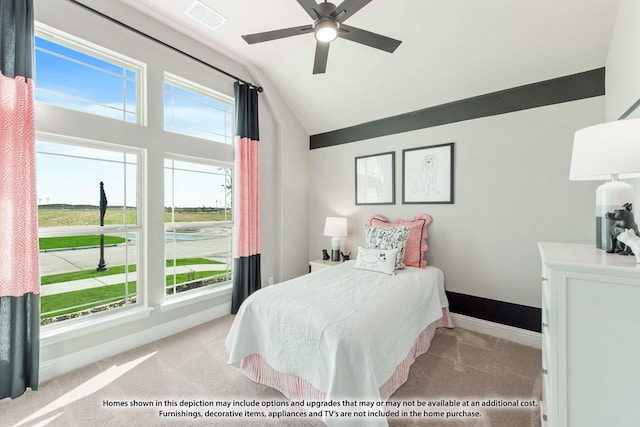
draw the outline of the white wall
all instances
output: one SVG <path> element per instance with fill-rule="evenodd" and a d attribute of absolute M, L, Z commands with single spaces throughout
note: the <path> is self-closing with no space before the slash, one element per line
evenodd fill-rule
<path fill-rule="evenodd" d="M 617 18 L 606 63 L 606 121 L 612 121 L 618 119 L 634 105 L 640 98 L 640 24 L 640 2 L 636 0 L 620 0 Z M 629 181 L 635 188 L 635 199 L 633 204 L 636 215 L 636 221 L 638 221 L 638 211 L 640 207 L 640 177 Z M 640 118 L 640 106 L 631 115 L 627 118 Z"/>
<path fill-rule="evenodd" d="M 342 241 L 348 252 L 363 243 L 363 226 L 370 215 L 380 214 L 390 219 L 409 218 L 419 213 L 428 213 L 434 218 L 429 230 L 427 261 L 446 272 L 446 290 L 540 308 L 540 263 L 536 241 L 558 241 L 594 243 L 595 183 L 569 181 L 568 176 L 574 131 L 583 127 L 602 122 L 604 117 L 604 96 L 451 124 L 337 146 L 311 150 L 309 166 L 313 190 L 310 196 L 310 258 L 320 258 L 322 248 L 329 247 L 329 238 L 322 236 L 324 218 L 330 214 L 349 217 L 349 237 Z M 455 142 L 455 203 L 448 205 L 402 205 L 402 149 L 440 144 Z M 354 157 L 394 150 L 396 154 L 396 205 L 355 206 Z"/>
<path fill-rule="evenodd" d="M 606 63 L 606 120 L 610 121 L 618 119 L 626 111 L 640 98 L 640 24 L 640 2 L 636 0 L 620 0 L 617 18 Z"/>
<path fill-rule="evenodd" d="M 177 146 L 184 153 L 200 157 L 211 157 L 215 150 L 216 158 L 231 162 L 234 156 L 232 147 L 183 136 L 169 134 L 163 131 L 163 72 L 168 71 L 233 97 L 233 80 L 180 54 L 107 21 L 64 0 L 35 0 L 35 20 L 148 64 L 148 126 L 139 126 L 40 104 L 36 105 L 36 126 L 38 131 L 134 146 L 145 150 L 150 185 L 146 195 L 149 207 L 145 220 L 146 226 L 148 257 L 140 262 L 149 266 L 147 279 L 149 287 L 146 297 L 152 310 L 148 316 L 135 321 L 104 325 L 98 333 L 90 328 L 73 330 L 71 321 L 68 333 L 52 334 L 48 328 L 42 328 L 41 355 L 42 380 L 104 357 L 126 350 L 180 331 L 229 312 L 230 298 L 229 293 L 203 298 L 198 302 L 167 310 L 162 305 L 164 298 L 163 205 L 163 152 L 175 152 Z M 259 96 L 261 149 L 261 232 L 262 278 L 264 285 L 271 276 L 275 282 L 306 272 L 308 259 L 307 222 L 307 182 L 305 174 L 308 150 L 308 136 L 265 79 L 254 80 L 261 77 L 259 70 L 248 70 L 242 65 L 140 14 L 122 3 L 92 0 L 83 2 L 100 11 L 242 78 L 264 86 L 265 91 Z M 283 262 L 284 253 L 294 253 L 293 262 Z M 287 221 L 284 233 L 283 218 Z"/>

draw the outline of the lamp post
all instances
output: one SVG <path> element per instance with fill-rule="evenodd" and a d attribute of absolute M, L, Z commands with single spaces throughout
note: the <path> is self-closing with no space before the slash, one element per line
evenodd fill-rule
<path fill-rule="evenodd" d="M 106 212 L 107 206 L 107 200 L 106 195 L 104 189 L 104 185 L 102 181 L 99 183 L 100 189 L 100 226 L 103 227 L 104 225 L 104 217 Z M 104 257 L 104 235 L 102 232 L 100 235 L 100 259 L 96 271 L 107 271 L 106 263 Z"/>

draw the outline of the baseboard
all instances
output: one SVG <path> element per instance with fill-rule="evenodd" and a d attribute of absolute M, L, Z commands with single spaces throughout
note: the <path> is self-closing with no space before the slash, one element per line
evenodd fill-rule
<path fill-rule="evenodd" d="M 497 323 L 460 314 L 454 313 L 450 313 L 454 326 L 493 336 L 528 346 L 540 349 L 542 348 L 542 340 L 541 333 L 531 331 Z"/>
<path fill-rule="evenodd" d="M 475 319 L 480 319 L 502 325 L 507 325 L 517 329 L 521 329 L 541 333 L 541 320 L 542 312 L 540 308 L 482 297 L 478 296 L 459 293 L 446 290 L 450 311 L 454 313 L 465 315 Z"/>
<path fill-rule="evenodd" d="M 231 303 L 225 303 L 203 311 L 152 327 L 116 340 L 93 346 L 77 352 L 66 354 L 62 357 L 41 361 L 39 370 L 40 382 L 46 381 L 63 374 L 98 361 L 136 348 L 197 326 L 230 313 Z"/>

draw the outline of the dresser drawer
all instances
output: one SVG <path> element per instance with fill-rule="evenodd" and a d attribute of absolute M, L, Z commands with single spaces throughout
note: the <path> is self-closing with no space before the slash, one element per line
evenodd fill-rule
<path fill-rule="evenodd" d="M 543 375 L 542 384 L 542 391 L 541 414 L 541 423 L 543 427 L 548 425 L 550 409 L 550 405 L 552 401 L 550 394 L 550 379 L 548 375 Z"/>
<path fill-rule="evenodd" d="M 552 410 L 554 403 L 554 394 L 553 390 L 551 386 L 551 380 L 552 372 L 550 371 L 550 367 L 548 362 L 545 367 L 544 354 L 543 355 L 542 382 L 542 391 L 541 414 L 542 424 L 543 426 L 547 425 L 550 418 L 550 414 Z"/>
<path fill-rule="evenodd" d="M 548 371 L 551 367 L 550 360 L 551 347 L 550 338 L 549 334 L 542 334 L 542 368 Z"/>
<path fill-rule="evenodd" d="M 551 304 L 551 299 L 550 282 L 547 276 L 543 275 L 541 282 L 542 284 L 541 288 L 542 300 L 542 305 L 543 309 L 545 307 L 549 308 Z"/>
<path fill-rule="evenodd" d="M 550 324 L 551 316 L 551 292 L 549 276 L 549 270 L 543 267 L 541 285 L 541 327 L 542 349 L 542 389 L 541 416 L 542 426 L 549 426 L 550 413 L 552 409 L 554 396 L 551 386 L 551 378 L 554 373 L 551 371 L 555 368 L 550 364 L 553 351 L 551 337 L 551 328 L 555 326 Z"/>
<path fill-rule="evenodd" d="M 541 308 L 541 332 L 543 335 L 551 333 L 550 332 L 550 328 L 554 325 L 551 325 L 550 312 L 550 307 L 544 304 Z"/>

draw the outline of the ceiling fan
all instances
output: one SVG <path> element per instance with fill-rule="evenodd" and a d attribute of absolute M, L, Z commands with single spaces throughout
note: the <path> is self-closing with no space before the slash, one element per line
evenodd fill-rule
<path fill-rule="evenodd" d="M 326 1 L 319 4 L 314 0 L 296 0 L 313 20 L 313 24 L 241 36 L 247 43 L 252 44 L 314 32 L 317 41 L 314 61 L 313 74 L 325 73 L 330 42 L 339 37 L 392 53 L 400 45 L 401 41 L 364 30 L 346 25 L 343 22 L 368 4 L 372 0 L 344 0 L 337 8 L 333 3 Z"/>

